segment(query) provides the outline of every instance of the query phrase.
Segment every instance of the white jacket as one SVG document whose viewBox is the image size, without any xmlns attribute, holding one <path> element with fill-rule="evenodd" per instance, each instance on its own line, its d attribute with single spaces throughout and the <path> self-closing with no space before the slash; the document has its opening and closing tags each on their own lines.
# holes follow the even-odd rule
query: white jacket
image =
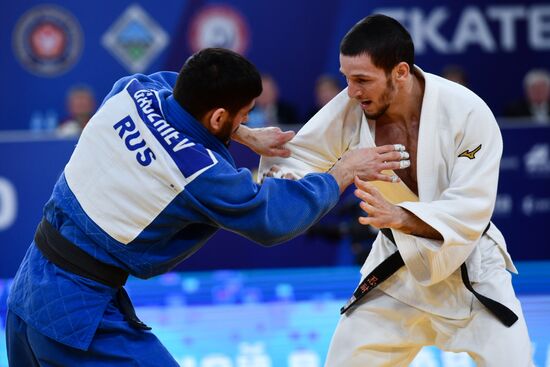
<svg viewBox="0 0 550 367">
<path fill-rule="evenodd" d="M 397 184 L 374 182 L 386 199 L 408 210 L 442 234 L 444 241 L 426 239 L 391 230 L 406 266 L 378 287 L 393 297 L 428 312 L 451 318 L 465 318 L 469 316 L 472 294 L 463 286 L 459 267 L 466 261 L 471 282 L 478 282 L 482 277 L 482 262 L 491 263 L 490 259 L 483 259 L 483 246 L 499 245 L 508 270 L 517 272 L 506 250 L 505 240 L 496 226 L 492 223 L 486 236 L 480 237 L 491 218 L 496 198 L 500 159 L 502 154 L 502 139 L 496 120 L 487 105 L 474 93 L 455 83 L 417 69 L 425 77 L 425 88 L 420 119 L 417 158 L 418 197 L 401 182 Z M 274 165 L 280 166 L 283 172 L 292 172 L 299 176 L 312 172 L 326 172 L 347 150 L 375 146 L 375 122 L 366 119 L 359 104 L 344 90 L 314 116 L 288 145 L 292 152 L 291 158 L 261 158 L 260 175 Z M 395 246 L 380 233 L 361 271 L 363 277 L 396 250 Z M 480 150 L 468 155 L 481 145 Z"/>
</svg>

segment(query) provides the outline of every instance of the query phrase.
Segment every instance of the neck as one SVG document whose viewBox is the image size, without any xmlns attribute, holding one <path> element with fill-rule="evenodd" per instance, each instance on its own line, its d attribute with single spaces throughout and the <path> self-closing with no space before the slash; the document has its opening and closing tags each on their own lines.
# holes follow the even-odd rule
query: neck
<svg viewBox="0 0 550 367">
<path fill-rule="evenodd" d="M 395 96 L 390 106 L 384 115 L 376 120 L 377 125 L 393 123 L 399 123 L 407 125 L 415 124 L 419 123 L 425 86 L 425 81 L 421 74 L 415 70 L 412 70 L 410 76 L 402 86 L 396 86 Z"/>
</svg>

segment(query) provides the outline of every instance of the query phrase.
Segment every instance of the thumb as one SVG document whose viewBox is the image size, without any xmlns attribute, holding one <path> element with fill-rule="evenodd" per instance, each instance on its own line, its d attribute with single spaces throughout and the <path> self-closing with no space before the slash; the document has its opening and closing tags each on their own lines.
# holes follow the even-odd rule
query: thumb
<svg viewBox="0 0 550 367">
<path fill-rule="evenodd" d="M 289 141 L 295 136 L 295 132 L 290 130 L 289 131 L 281 132 L 283 133 L 279 134 L 279 143 L 280 145 L 284 144 Z"/>
</svg>

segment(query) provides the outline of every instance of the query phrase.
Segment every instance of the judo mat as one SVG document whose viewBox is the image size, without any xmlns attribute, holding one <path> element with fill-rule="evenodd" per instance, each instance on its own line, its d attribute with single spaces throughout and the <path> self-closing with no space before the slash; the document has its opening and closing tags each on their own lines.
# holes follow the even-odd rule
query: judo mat
<svg viewBox="0 0 550 367">
<path fill-rule="evenodd" d="M 339 310 L 359 280 L 358 267 L 334 267 L 330 268 L 307 268 L 169 273 L 146 281 L 130 278 L 127 287 L 140 318 L 150 326 L 183 367 L 321 367 L 334 329 L 339 316 Z M 534 349 L 534 357 L 537 367 L 550 367 L 550 261 L 544 262 L 519 262 L 517 266 L 521 275 L 512 277 L 523 307 Z M 467 354 L 442 352 L 433 346 L 422 350 L 410 366 L 415 367 L 473 367 L 474 363 Z M 0 367 L 7 367 L 4 330 L 7 294 L 11 280 L 0 280 Z"/>
</svg>

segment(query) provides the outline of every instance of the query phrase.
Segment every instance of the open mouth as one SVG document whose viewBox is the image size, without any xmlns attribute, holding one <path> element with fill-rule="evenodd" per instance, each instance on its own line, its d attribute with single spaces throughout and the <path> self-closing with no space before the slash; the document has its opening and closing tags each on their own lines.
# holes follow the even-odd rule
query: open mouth
<svg viewBox="0 0 550 367">
<path fill-rule="evenodd" d="M 361 105 L 363 108 L 367 108 L 370 107 L 371 103 L 372 105 L 372 101 L 368 100 L 364 100 L 366 101 L 361 101 Z"/>
</svg>

